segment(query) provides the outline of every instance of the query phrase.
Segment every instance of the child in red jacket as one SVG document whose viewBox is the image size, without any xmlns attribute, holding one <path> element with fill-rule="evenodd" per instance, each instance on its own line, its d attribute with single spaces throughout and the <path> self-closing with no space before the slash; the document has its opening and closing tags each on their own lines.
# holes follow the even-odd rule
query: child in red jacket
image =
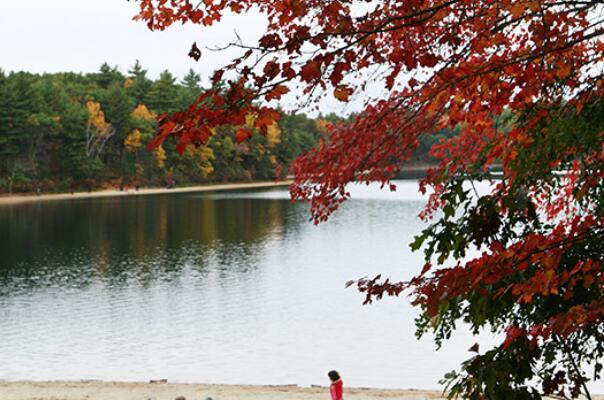
<svg viewBox="0 0 604 400">
<path fill-rule="evenodd" d="M 328 371 L 328 375 L 332 383 L 331 382 L 330 388 L 331 400 L 343 400 L 343 383 L 340 376 L 338 372 L 333 370 L 329 372 Z"/>
</svg>

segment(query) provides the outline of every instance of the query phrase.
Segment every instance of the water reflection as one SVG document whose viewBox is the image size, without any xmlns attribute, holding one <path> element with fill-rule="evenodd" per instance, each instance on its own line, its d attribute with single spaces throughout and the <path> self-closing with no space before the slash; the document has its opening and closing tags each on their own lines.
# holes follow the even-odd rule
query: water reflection
<svg viewBox="0 0 604 400">
<path fill-rule="evenodd" d="M 347 385 L 360 386 L 434 388 L 438 379 L 468 356 L 466 350 L 476 340 L 463 331 L 437 355 L 430 339 L 418 343 L 413 336 L 415 311 L 403 300 L 389 300 L 371 307 L 360 307 L 362 298 L 356 291 L 343 289 L 347 280 L 380 273 L 397 278 L 411 277 L 421 264 L 420 255 L 410 253 L 406 245 L 422 226 L 416 217 L 423 204 L 415 182 L 401 182 L 397 193 L 384 193 L 373 187 L 354 187 L 354 198 L 327 223 L 316 227 L 309 223 L 306 206 L 289 203 L 285 189 L 204 194 L 178 194 L 50 202 L 0 208 L 0 252 L 0 352 L 4 361 L 0 367 L 0 379 L 70 379 L 145 380 L 158 377 L 184 382 L 277 384 L 281 383 L 324 384 L 326 370 L 336 367 L 347 377 Z"/>
<path fill-rule="evenodd" d="M 277 241 L 284 234 L 284 226 L 297 227 L 304 207 L 290 205 L 287 200 L 265 201 L 261 199 L 237 198 L 228 201 L 211 196 L 163 195 L 108 199 L 82 199 L 70 201 L 19 205 L 0 209 L 0 231 L 5 235 L 0 244 L 0 251 L 3 256 L 0 262 L 1 294 L 16 288 L 52 284 L 84 286 L 97 277 L 117 285 L 135 277 L 143 282 L 159 277 L 166 279 L 178 276 L 186 265 L 195 265 L 203 269 L 206 257 L 223 267 L 248 268 L 233 261 L 239 259 L 248 259 L 250 266 L 254 264 L 254 254 L 268 236 Z"/>
</svg>

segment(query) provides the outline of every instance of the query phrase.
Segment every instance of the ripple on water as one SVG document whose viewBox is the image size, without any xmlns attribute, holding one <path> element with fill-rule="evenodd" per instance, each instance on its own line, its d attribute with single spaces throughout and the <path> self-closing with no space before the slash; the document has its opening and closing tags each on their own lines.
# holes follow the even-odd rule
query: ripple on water
<svg viewBox="0 0 604 400">
<path fill-rule="evenodd" d="M 362 295 L 344 287 L 345 281 L 382 272 L 395 278 L 410 277 L 421 265 L 420 255 L 410 253 L 406 245 L 422 226 L 416 217 L 423 204 L 415 182 L 399 182 L 398 192 L 391 194 L 364 187 L 353 187 L 354 198 L 326 224 L 316 227 L 309 223 L 306 206 L 289 203 L 285 190 L 160 196 L 46 203 L 35 207 L 23 206 L 0 210 L 0 234 L 9 239 L 0 242 L 0 251 L 9 256 L 0 263 L 0 379 L 73 379 L 144 380 L 160 378 L 183 382 L 276 384 L 280 383 L 325 384 L 325 371 L 338 367 L 351 386 L 435 388 L 438 378 L 468 356 L 466 350 L 476 340 L 463 331 L 437 355 L 431 340 L 415 341 L 413 323 L 415 312 L 404 299 L 362 308 Z"/>
</svg>

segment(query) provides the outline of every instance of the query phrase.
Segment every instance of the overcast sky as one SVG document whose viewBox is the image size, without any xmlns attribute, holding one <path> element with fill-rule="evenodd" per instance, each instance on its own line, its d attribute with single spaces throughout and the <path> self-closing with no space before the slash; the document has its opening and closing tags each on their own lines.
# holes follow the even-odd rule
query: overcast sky
<svg viewBox="0 0 604 400">
<path fill-rule="evenodd" d="M 155 78 L 166 68 L 181 79 L 191 67 L 202 76 L 202 84 L 207 84 L 214 69 L 224 65 L 237 54 L 237 50 L 218 52 L 207 51 L 204 47 L 223 46 L 235 40 L 235 29 L 246 43 L 254 44 L 266 28 L 265 18 L 260 15 L 230 15 L 223 19 L 219 25 L 209 28 L 196 25 L 176 25 L 163 32 L 150 32 L 144 23 L 132 20 L 138 9 L 136 2 L 124 0 L 0 0 L 0 68 L 6 71 L 25 71 L 37 73 L 70 71 L 77 72 L 96 72 L 104 61 L 126 73 L 138 58 L 144 68 L 148 69 L 150 77 Z M 335 112 L 345 114 L 359 109 L 360 102 L 355 100 L 345 105 L 329 96 L 320 102 L 320 110 L 325 113 Z M 195 40 L 204 53 L 198 63 L 186 55 Z M 281 105 L 289 110 L 295 104 L 295 91 L 282 99 Z M 317 113 L 307 108 L 306 111 L 313 115 Z"/>
<path fill-rule="evenodd" d="M 235 27 L 239 34 L 253 42 L 259 37 L 265 27 L 264 19 L 261 15 L 229 16 L 219 26 L 208 29 L 192 25 L 177 25 L 164 32 L 150 32 L 144 23 L 132 20 L 139 6 L 133 1 L 121 0 L 22 0 L 18 1 L 0 0 L 0 67 L 6 71 L 52 72 L 65 71 L 87 72 L 96 71 L 103 62 L 116 65 L 125 73 L 137 58 L 148 71 L 151 77 L 155 77 L 166 68 L 181 78 L 192 67 L 206 79 L 214 69 L 230 59 L 229 54 L 224 52 L 209 52 L 202 49 L 204 53 L 201 61 L 197 62 L 186 56 L 193 41 L 197 41 L 199 46 L 223 45 L 233 41 Z"/>
</svg>

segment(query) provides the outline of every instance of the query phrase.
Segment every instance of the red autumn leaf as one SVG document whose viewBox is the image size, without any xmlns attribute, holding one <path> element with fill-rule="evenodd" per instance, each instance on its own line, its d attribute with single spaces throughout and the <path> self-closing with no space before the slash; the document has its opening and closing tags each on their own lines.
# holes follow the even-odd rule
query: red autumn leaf
<svg viewBox="0 0 604 400">
<path fill-rule="evenodd" d="M 511 13 L 514 18 L 518 18 L 522 16 L 525 10 L 526 6 L 523 2 L 514 2 L 513 5 L 510 10 Z"/>
<path fill-rule="evenodd" d="M 278 112 L 269 108 L 262 108 L 257 111 L 257 117 L 254 123 L 254 127 L 262 129 L 272 125 L 280 120 L 281 116 Z"/>
<path fill-rule="evenodd" d="M 555 66 L 557 67 L 556 72 L 556 74 L 558 78 L 562 79 L 566 78 L 571 75 L 572 70 L 570 65 L 564 62 L 560 62 Z"/>
<path fill-rule="evenodd" d="M 460 397 L 477 398 L 501 388 L 475 371 L 502 371 L 535 394 L 577 397 L 588 373 L 575 373 L 564 377 L 566 383 L 546 382 L 539 388 L 518 374 L 526 364 L 557 368 L 549 359 L 537 357 L 545 348 L 556 353 L 551 360 L 568 359 L 557 338 L 564 338 L 578 354 L 595 354 L 575 338 L 587 338 L 583 343 L 598 342 L 604 314 L 601 244 L 604 228 L 601 182 L 604 178 L 604 138 L 601 121 L 604 88 L 601 61 L 604 57 L 604 21 L 592 18 L 601 11 L 599 2 L 553 2 L 529 0 L 497 1 L 385 1 L 352 10 L 345 1 L 255 0 L 203 1 L 195 11 L 188 0 L 161 1 L 141 0 L 139 17 L 152 29 L 162 30 L 177 22 L 217 23 L 234 5 L 241 13 L 259 7 L 269 21 L 257 46 L 251 44 L 246 54 L 217 71 L 212 82 L 218 89 L 183 112 L 162 117 L 154 146 L 171 137 L 184 143 L 195 140 L 197 127 L 242 126 L 246 115 L 256 114 L 255 128 L 264 132 L 278 117 L 259 105 L 259 100 L 278 99 L 292 82 L 300 85 L 300 105 L 315 105 L 325 92 L 347 102 L 353 92 L 367 105 L 349 120 L 332 124 L 319 144 L 296 160 L 290 169 L 295 178 L 289 192 L 294 200 L 308 201 L 313 222 L 323 222 L 351 196 L 347 189 L 352 182 L 389 184 L 394 173 L 414 162 L 415 151 L 429 151 L 433 163 L 418 188 L 428 199 L 420 215 L 428 225 L 413 245 L 425 251 L 424 271 L 406 283 L 375 279 L 358 281 L 356 286 L 364 293 L 366 303 L 407 290 L 420 310 L 420 324 L 446 336 L 461 320 L 478 331 L 491 322 L 495 331 L 511 326 L 494 359 L 474 358 L 460 376 Z M 467 186 L 473 181 L 490 180 L 492 172 L 498 176 L 484 194 Z M 242 77 L 233 85 L 222 81 L 226 74 Z M 268 58 L 275 61 L 263 69 L 254 64 Z M 374 83 L 389 89 L 376 95 Z M 238 130 L 237 137 L 248 138 L 251 132 Z M 535 327 L 528 336 L 520 326 Z M 347 75 L 355 76 L 345 85 L 341 84 Z M 482 248 L 474 254 L 473 242 Z"/>
<path fill-rule="evenodd" d="M 274 33 L 270 34 L 268 34 L 262 37 L 259 41 L 260 46 L 266 48 L 276 48 L 280 47 L 283 43 L 282 39 L 280 38 L 278 34 Z"/>
<path fill-rule="evenodd" d="M 393 48 L 391 53 L 389 57 L 390 61 L 391 61 L 395 64 L 399 64 L 405 60 L 405 51 L 402 47 L 398 46 L 397 46 Z"/>
<path fill-rule="evenodd" d="M 508 326 L 505 330 L 506 334 L 506 338 L 502 346 L 502 348 L 506 349 L 519 338 L 524 337 L 525 337 L 527 332 L 523 329 L 513 326 Z"/>
<path fill-rule="evenodd" d="M 233 2 L 232 1 L 229 5 L 231 11 L 235 13 L 242 13 L 240 12 L 244 9 L 243 5 Z"/>
<path fill-rule="evenodd" d="M 338 85 L 334 90 L 334 97 L 339 100 L 343 102 L 347 102 L 349 100 L 349 96 L 352 94 L 353 90 L 350 88 L 344 85 Z"/>
<path fill-rule="evenodd" d="M 423 66 L 430 67 L 430 68 L 436 66 L 438 63 L 438 58 L 432 54 L 428 53 L 419 57 L 420 62 Z"/>
<path fill-rule="evenodd" d="M 236 133 L 235 136 L 237 142 L 239 143 L 251 138 L 252 134 L 253 133 L 249 130 L 244 128 L 239 128 Z"/>
<path fill-rule="evenodd" d="M 334 66 L 333 70 L 329 78 L 330 82 L 335 86 L 339 84 L 342 80 L 344 76 L 344 71 L 346 71 L 349 67 L 349 63 L 343 62 L 339 62 L 334 65 Z"/>
<path fill-rule="evenodd" d="M 306 82 L 311 82 L 319 78 L 321 74 L 321 64 L 317 59 L 312 59 L 305 64 L 302 68 L 300 74 L 301 79 Z"/>
<path fill-rule="evenodd" d="M 176 150 L 179 154 L 183 154 L 189 144 L 190 143 L 183 142 L 179 142 L 176 146 Z"/>
<path fill-rule="evenodd" d="M 296 76 L 296 72 L 295 71 L 292 67 L 292 63 L 291 62 L 287 62 L 282 64 L 282 76 L 290 80 L 294 78 Z"/>
<path fill-rule="evenodd" d="M 265 95 L 266 100 L 270 101 L 271 100 L 276 100 L 280 99 L 283 95 L 288 93 L 290 91 L 289 90 L 286 86 L 282 85 L 278 85 Z"/>
<path fill-rule="evenodd" d="M 267 79 L 272 79 L 277 76 L 280 72 L 280 67 L 278 63 L 274 61 L 269 61 L 265 66 L 263 71 L 266 76 Z"/>
</svg>

